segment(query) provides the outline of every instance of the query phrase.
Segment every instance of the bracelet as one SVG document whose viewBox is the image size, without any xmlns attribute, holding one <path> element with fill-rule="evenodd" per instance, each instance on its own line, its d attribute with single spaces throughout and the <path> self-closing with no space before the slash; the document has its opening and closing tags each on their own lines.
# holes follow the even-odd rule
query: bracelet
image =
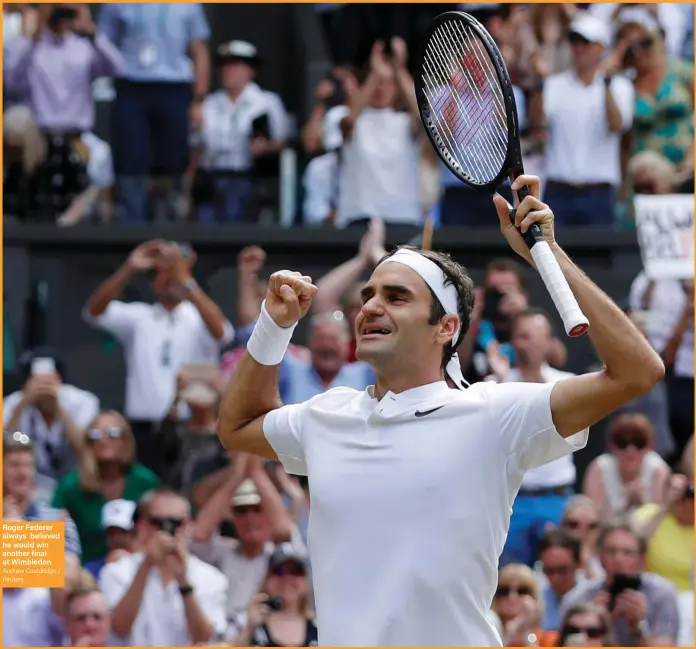
<svg viewBox="0 0 696 649">
<path fill-rule="evenodd" d="M 284 328 L 275 323 L 266 308 L 266 300 L 262 304 L 260 314 L 247 344 L 247 351 L 252 358 L 262 365 L 269 366 L 279 365 L 284 357 L 291 340 L 292 335 L 298 323 L 294 323 L 291 327 Z"/>
</svg>

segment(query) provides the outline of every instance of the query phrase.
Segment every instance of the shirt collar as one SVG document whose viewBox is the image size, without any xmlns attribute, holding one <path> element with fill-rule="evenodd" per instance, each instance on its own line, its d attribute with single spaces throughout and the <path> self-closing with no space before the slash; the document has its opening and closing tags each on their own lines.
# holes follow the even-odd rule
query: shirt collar
<svg viewBox="0 0 696 649">
<path fill-rule="evenodd" d="M 416 387 L 397 393 L 392 392 L 391 390 L 386 393 L 382 400 L 388 399 L 396 401 L 420 401 L 448 393 L 451 391 L 445 380 L 440 380 L 435 382 Z M 366 392 L 369 399 L 376 401 L 374 394 L 375 385 L 367 386 Z"/>
</svg>

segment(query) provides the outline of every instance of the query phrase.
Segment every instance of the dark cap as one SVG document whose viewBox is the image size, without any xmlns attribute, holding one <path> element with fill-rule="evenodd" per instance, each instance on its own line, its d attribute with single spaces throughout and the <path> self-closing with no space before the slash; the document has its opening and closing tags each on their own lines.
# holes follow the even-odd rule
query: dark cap
<svg viewBox="0 0 696 649">
<path fill-rule="evenodd" d="M 289 543 L 283 543 L 275 548 L 269 560 L 269 572 L 277 569 L 283 565 L 290 562 L 297 564 L 306 572 L 307 568 L 306 555 L 298 551 Z"/>
</svg>

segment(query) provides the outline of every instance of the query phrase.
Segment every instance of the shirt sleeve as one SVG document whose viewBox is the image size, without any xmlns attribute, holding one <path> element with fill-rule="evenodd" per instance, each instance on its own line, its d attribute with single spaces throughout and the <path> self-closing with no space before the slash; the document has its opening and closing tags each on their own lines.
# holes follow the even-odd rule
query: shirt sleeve
<svg viewBox="0 0 696 649">
<path fill-rule="evenodd" d="M 133 303 L 126 303 L 119 301 L 111 301 L 104 312 L 100 316 L 92 317 L 85 308 L 83 312 L 83 317 L 88 323 L 103 329 L 113 334 L 120 342 L 125 343 L 130 339 L 135 329 L 137 322 L 138 305 Z"/>
<path fill-rule="evenodd" d="M 550 400 L 551 394 L 556 383 L 521 383 L 487 384 L 489 391 L 489 405 L 495 428 L 501 436 L 508 456 L 514 459 L 519 469 L 523 472 L 543 465 L 570 454 L 586 445 L 588 437 L 588 428 L 564 439 L 556 429 L 552 419 Z"/>
<path fill-rule="evenodd" d="M 3 415 L 3 425 L 6 426 L 9 422 L 14 414 L 14 412 L 18 405 L 21 399 L 21 392 L 16 392 L 9 395 L 3 399 L 2 407 Z M 15 431 L 7 431 L 11 433 Z"/>
<path fill-rule="evenodd" d="M 635 109 L 635 93 L 633 85 L 627 78 L 618 76 L 612 79 L 610 87 L 613 96 L 622 118 L 622 124 L 624 132 L 629 130 L 633 122 L 633 118 Z"/>
<path fill-rule="evenodd" d="M 72 518 L 66 517 L 64 522 L 65 544 L 65 551 L 70 552 L 81 558 L 82 553 L 81 548 L 81 544 L 77 528 Z"/>
<path fill-rule="evenodd" d="M 648 626 L 650 635 L 662 638 L 668 638 L 672 643 L 676 641 L 679 631 L 679 610 L 676 590 L 672 584 L 666 580 L 661 580 L 659 590 L 655 589 L 653 596 L 649 598 L 648 615 Z"/>
<path fill-rule="evenodd" d="M 111 609 L 113 609 L 121 600 L 129 588 L 132 579 L 128 579 L 123 575 L 119 574 L 119 562 L 107 563 L 100 572 L 99 579 L 99 585 L 100 589 L 104 594 Z"/>
<path fill-rule="evenodd" d="M 205 615 L 215 631 L 216 635 L 223 636 L 227 628 L 227 617 L 226 612 L 229 583 L 226 577 L 217 571 L 219 573 L 213 578 L 206 580 L 206 589 L 196 589 L 196 595 L 201 610 Z"/>
<path fill-rule="evenodd" d="M 194 3 L 192 9 L 193 8 L 190 25 L 190 41 L 208 40 L 210 37 L 210 30 L 203 6 L 201 3 Z"/>
<path fill-rule="evenodd" d="M 266 414 L 263 423 L 264 434 L 276 453 L 285 470 L 290 474 L 307 476 L 304 442 L 302 434 L 303 424 L 310 402 L 304 402 L 296 404 L 285 405 Z"/>
<path fill-rule="evenodd" d="M 274 93 L 268 92 L 266 96 L 268 108 L 269 126 L 271 140 L 278 142 L 284 141 L 288 138 L 289 132 L 288 118 L 287 113 L 279 96 Z"/>
</svg>

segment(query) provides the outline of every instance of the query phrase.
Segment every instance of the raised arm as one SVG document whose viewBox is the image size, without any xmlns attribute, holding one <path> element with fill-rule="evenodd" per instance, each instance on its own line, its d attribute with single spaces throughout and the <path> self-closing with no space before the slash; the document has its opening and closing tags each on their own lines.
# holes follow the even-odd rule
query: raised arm
<svg viewBox="0 0 696 649">
<path fill-rule="evenodd" d="M 279 367 L 297 323 L 307 312 L 317 291 L 310 277 L 289 271 L 280 271 L 271 276 L 265 301 L 244 355 L 241 359 L 224 393 L 220 408 L 218 434 L 222 444 L 227 450 L 248 452 L 272 460 L 278 459 L 276 453 L 266 438 L 263 429 L 263 420 L 268 413 L 281 407 L 278 386 Z"/>
<path fill-rule="evenodd" d="M 620 407 L 652 389 L 664 376 L 665 369 L 662 360 L 619 307 L 576 266 L 554 240 L 553 211 L 540 200 L 540 182 L 538 177 L 524 175 L 515 180 L 511 186 L 515 191 L 526 185 L 531 193 L 518 206 L 516 220 L 524 233 L 533 223 L 538 223 L 558 262 L 582 311 L 590 321 L 589 336 L 604 367 L 601 371 L 568 378 L 557 383 L 551 393 L 551 411 L 554 424 L 561 436 L 568 437 L 596 423 Z M 534 266 L 529 249 L 522 239 L 519 230 L 511 224 L 508 215 L 509 206 L 501 196 L 497 195 L 494 199 L 502 231 L 513 249 Z"/>
</svg>

